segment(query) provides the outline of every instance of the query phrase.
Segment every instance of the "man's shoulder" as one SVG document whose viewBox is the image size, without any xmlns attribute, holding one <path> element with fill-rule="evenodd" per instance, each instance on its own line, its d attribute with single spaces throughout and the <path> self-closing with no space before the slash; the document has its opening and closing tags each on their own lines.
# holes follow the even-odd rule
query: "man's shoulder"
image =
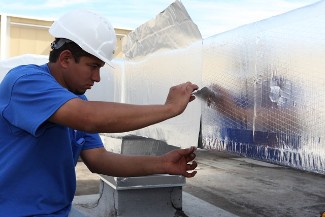
<svg viewBox="0 0 325 217">
<path fill-rule="evenodd" d="M 48 71 L 47 67 L 44 65 L 28 64 L 26 65 L 20 65 L 15 67 L 10 70 L 8 74 L 15 72 L 17 73 L 18 72 L 25 74 L 42 73 L 47 73 Z"/>
<path fill-rule="evenodd" d="M 8 79 L 12 81 L 15 81 L 21 78 L 29 76 L 42 75 L 40 76 L 46 75 L 50 75 L 46 65 L 41 65 L 30 64 L 26 65 L 20 65 L 15 67 L 10 70 L 4 78 L 5 79 L 3 80 Z"/>
</svg>

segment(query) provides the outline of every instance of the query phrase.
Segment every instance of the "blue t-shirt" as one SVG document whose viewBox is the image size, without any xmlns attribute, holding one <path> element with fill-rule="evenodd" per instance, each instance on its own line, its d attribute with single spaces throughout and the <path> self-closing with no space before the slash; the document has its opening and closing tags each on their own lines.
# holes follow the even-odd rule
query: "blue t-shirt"
<svg viewBox="0 0 325 217">
<path fill-rule="evenodd" d="M 0 217 L 15 217 L 44 215 L 53 216 L 67 216 L 70 210 L 76 187 L 75 164 L 81 150 L 103 147 L 103 144 L 98 134 L 92 134 L 78 131 L 59 125 L 48 122 L 47 119 L 66 102 L 74 98 L 79 97 L 86 100 L 86 96 L 77 96 L 61 86 L 54 78 L 46 65 L 29 65 L 19 66 L 11 70 L 2 81 L 0 85 Z"/>
</svg>

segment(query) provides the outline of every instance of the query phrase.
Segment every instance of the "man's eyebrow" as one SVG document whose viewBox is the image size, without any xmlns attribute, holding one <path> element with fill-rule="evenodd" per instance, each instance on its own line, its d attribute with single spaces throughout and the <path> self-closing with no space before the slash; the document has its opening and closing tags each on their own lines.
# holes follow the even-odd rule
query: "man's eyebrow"
<svg viewBox="0 0 325 217">
<path fill-rule="evenodd" d="M 103 67 L 105 64 L 105 62 L 101 63 L 95 62 L 91 63 L 88 64 L 91 65 L 98 67 Z"/>
</svg>

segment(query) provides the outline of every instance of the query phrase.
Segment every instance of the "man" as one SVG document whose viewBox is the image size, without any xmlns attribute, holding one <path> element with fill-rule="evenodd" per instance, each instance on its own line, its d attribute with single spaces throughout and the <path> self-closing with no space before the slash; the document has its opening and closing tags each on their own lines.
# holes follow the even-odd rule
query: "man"
<svg viewBox="0 0 325 217">
<path fill-rule="evenodd" d="M 105 63 L 110 64 L 115 47 L 115 32 L 109 22 L 104 18 L 92 12 L 80 10 L 65 14 L 51 26 L 50 32 L 55 38 L 49 58 L 49 63 L 44 65 L 25 65 L 16 67 L 9 72 L 0 84 L 0 216 L 10 217 L 20 216 L 68 216 L 71 209 L 71 203 L 76 189 L 75 164 L 80 155 L 83 161 L 92 172 L 114 176 L 139 176 L 153 174 L 177 174 L 192 178 L 197 172 L 188 172 L 196 168 L 194 148 L 176 150 L 161 156 L 126 156 L 112 153 L 105 150 L 98 134 L 102 132 L 114 133 L 134 130 L 160 122 L 180 114 L 184 111 L 188 103 L 194 99 L 191 93 L 199 87 L 189 82 L 172 87 L 169 92 L 165 105 L 135 105 L 105 102 L 91 102 L 86 100 L 84 93 L 100 80 L 100 69 Z"/>
</svg>

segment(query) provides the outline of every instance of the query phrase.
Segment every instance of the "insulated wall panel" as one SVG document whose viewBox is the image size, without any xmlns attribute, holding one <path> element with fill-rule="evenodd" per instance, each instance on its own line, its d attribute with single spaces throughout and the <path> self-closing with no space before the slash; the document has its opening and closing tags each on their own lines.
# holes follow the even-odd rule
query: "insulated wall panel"
<svg viewBox="0 0 325 217">
<path fill-rule="evenodd" d="M 202 127 L 203 147 L 209 149 L 226 150 L 250 157 L 311 171 L 325 173 L 325 112 L 325 60 L 325 42 L 324 38 L 325 30 L 325 1 L 258 22 L 254 23 L 208 38 L 203 41 L 203 84 L 210 88 L 211 92 L 202 103 Z"/>
</svg>

